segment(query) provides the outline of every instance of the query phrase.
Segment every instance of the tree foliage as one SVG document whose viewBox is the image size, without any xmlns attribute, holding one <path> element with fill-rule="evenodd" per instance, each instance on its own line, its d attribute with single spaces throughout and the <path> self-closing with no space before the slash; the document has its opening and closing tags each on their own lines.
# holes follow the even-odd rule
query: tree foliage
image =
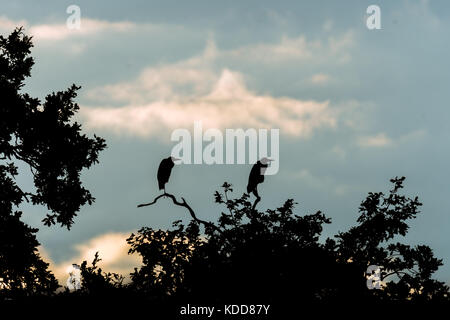
<svg viewBox="0 0 450 320">
<path fill-rule="evenodd" d="M 233 187 L 226 182 L 223 186 L 223 192 L 215 192 L 215 202 L 225 207 L 213 229 L 209 224 L 203 225 L 194 219 L 186 226 L 177 220 L 171 230 L 154 230 L 146 226 L 129 237 L 130 252 L 142 255 L 143 265 L 132 274 L 132 287 L 137 290 L 179 301 L 198 301 L 214 303 L 232 300 L 249 303 L 253 301 L 265 301 L 273 303 L 320 302 L 355 301 L 448 301 L 448 286 L 431 278 L 432 274 L 442 265 L 442 261 L 434 257 L 431 249 L 423 245 L 413 247 L 392 241 L 395 237 L 406 235 L 408 228 L 407 220 L 414 218 L 419 212 L 420 203 L 416 197 L 412 199 L 400 194 L 404 178 L 393 178 L 393 187 L 388 194 L 371 192 L 361 204 L 357 225 L 333 238 L 320 239 L 324 226 L 332 221 L 320 212 L 301 216 L 294 213 L 295 202 L 289 198 L 281 207 L 261 212 L 254 210 L 247 193 L 236 199 L 229 199 Z M 368 290 L 365 274 L 369 265 L 382 266 L 381 278 L 385 284 L 381 290 Z"/>
<path fill-rule="evenodd" d="M 94 199 L 90 192 L 84 188 L 80 180 L 81 171 L 97 162 L 99 152 L 105 148 L 105 141 L 98 137 L 90 138 L 81 133 L 81 125 L 71 119 L 80 107 L 73 101 L 80 86 L 73 85 L 65 91 L 54 92 L 46 96 L 43 102 L 22 91 L 26 78 L 30 76 L 34 61 L 30 55 L 32 44 L 31 38 L 26 36 L 19 27 L 7 37 L 0 36 L 0 216 L 0 288 L 9 289 L 8 295 L 16 291 L 26 295 L 53 292 L 58 285 L 54 277 L 47 269 L 48 264 L 43 261 L 37 252 L 38 242 L 35 236 L 37 229 L 27 226 L 20 218 L 22 214 L 18 207 L 24 202 L 45 206 L 49 210 L 43 221 L 45 225 L 49 226 L 57 223 L 68 228 L 73 224 L 75 217 L 81 206 L 92 203 Z M 28 166 L 31 172 L 34 184 L 33 190 L 22 190 L 16 183 L 19 161 Z"/>
</svg>

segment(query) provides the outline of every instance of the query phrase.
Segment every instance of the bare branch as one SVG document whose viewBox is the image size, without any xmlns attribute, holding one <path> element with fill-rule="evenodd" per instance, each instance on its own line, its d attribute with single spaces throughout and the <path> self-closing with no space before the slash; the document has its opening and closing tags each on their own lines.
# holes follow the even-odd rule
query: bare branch
<svg viewBox="0 0 450 320">
<path fill-rule="evenodd" d="M 194 220 L 199 223 L 212 228 L 218 232 L 222 234 L 224 234 L 222 230 L 212 223 L 198 218 L 193 210 L 187 203 L 183 197 L 181 198 L 183 202 L 179 202 L 174 195 L 167 193 L 163 193 L 155 198 L 152 202 L 148 203 L 140 204 L 137 206 L 138 208 L 152 205 L 156 203 L 160 198 L 164 197 L 168 197 L 172 200 L 174 204 L 178 206 L 185 207 L 189 212 L 193 220 Z"/>
<path fill-rule="evenodd" d="M 157 200 L 166 195 L 166 193 L 164 193 L 155 198 L 152 202 L 143 204 L 140 204 L 137 206 L 138 208 L 152 205 L 156 203 L 157 201 Z"/>
</svg>

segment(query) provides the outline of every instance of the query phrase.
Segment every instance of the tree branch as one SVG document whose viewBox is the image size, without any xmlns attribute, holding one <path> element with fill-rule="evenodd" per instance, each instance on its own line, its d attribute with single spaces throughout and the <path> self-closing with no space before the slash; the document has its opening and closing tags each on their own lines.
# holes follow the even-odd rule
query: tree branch
<svg viewBox="0 0 450 320">
<path fill-rule="evenodd" d="M 152 202 L 143 204 L 140 204 L 137 206 L 138 208 L 152 205 L 156 203 L 157 201 L 157 200 L 166 195 L 166 193 L 164 193 L 155 198 Z"/>
<path fill-rule="evenodd" d="M 227 189 L 226 191 L 225 189 L 224 194 L 226 201 L 226 205 L 229 211 L 231 216 L 233 217 L 233 214 L 230 206 L 229 205 L 229 200 L 227 194 Z"/>
<path fill-rule="evenodd" d="M 388 273 L 383 277 L 380 279 L 383 280 L 393 275 L 397 275 L 400 279 L 401 278 L 400 274 L 407 275 L 411 275 L 404 271 L 394 271 L 389 273 Z"/>
<path fill-rule="evenodd" d="M 167 197 L 171 198 L 171 199 L 175 205 L 179 206 L 184 207 L 188 210 L 193 220 L 194 220 L 198 223 L 203 224 L 205 227 L 208 226 L 212 228 L 218 232 L 223 235 L 223 231 L 215 225 L 212 223 L 198 218 L 193 210 L 187 203 L 183 197 L 181 198 L 183 202 L 179 202 L 174 195 L 167 193 L 163 193 L 155 198 L 152 202 L 148 203 L 140 204 L 137 206 L 138 208 L 152 205 L 156 203 L 159 199 L 163 197 Z"/>
</svg>

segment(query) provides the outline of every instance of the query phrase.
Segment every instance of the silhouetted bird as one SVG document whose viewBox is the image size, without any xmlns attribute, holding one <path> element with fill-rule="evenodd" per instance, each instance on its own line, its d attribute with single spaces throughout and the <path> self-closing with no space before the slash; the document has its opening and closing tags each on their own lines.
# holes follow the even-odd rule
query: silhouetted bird
<svg viewBox="0 0 450 320">
<path fill-rule="evenodd" d="M 174 161 L 181 160 L 173 157 L 169 157 L 164 159 L 163 159 L 160 164 L 158 169 L 157 176 L 159 186 L 159 190 L 164 190 L 164 193 L 166 193 L 165 189 L 165 185 L 168 181 L 173 167 L 174 167 Z"/>
<path fill-rule="evenodd" d="M 254 195 L 259 199 L 260 197 L 258 194 L 257 188 L 258 184 L 263 182 L 264 180 L 264 174 L 266 169 L 269 165 L 270 162 L 274 160 L 266 158 L 262 158 L 261 160 L 254 164 L 251 170 L 249 177 L 247 188 L 247 193 L 249 193 L 249 195 L 252 191 Z"/>
</svg>

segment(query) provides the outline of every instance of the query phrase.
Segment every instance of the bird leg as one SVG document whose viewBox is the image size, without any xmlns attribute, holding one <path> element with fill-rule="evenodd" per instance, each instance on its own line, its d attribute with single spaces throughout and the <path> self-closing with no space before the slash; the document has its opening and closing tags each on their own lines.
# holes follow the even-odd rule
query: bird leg
<svg viewBox="0 0 450 320">
<path fill-rule="evenodd" d="M 255 210 L 257 204 L 260 202 L 261 198 L 258 193 L 257 188 L 256 186 L 254 190 L 253 189 L 253 194 L 254 194 L 256 198 L 254 203 L 252 207 L 252 210 Z"/>
<path fill-rule="evenodd" d="M 255 200 L 255 201 L 252 207 L 252 210 L 255 210 L 256 206 L 260 201 L 261 199 L 261 197 L 257 197 Z"/>
</svg>

